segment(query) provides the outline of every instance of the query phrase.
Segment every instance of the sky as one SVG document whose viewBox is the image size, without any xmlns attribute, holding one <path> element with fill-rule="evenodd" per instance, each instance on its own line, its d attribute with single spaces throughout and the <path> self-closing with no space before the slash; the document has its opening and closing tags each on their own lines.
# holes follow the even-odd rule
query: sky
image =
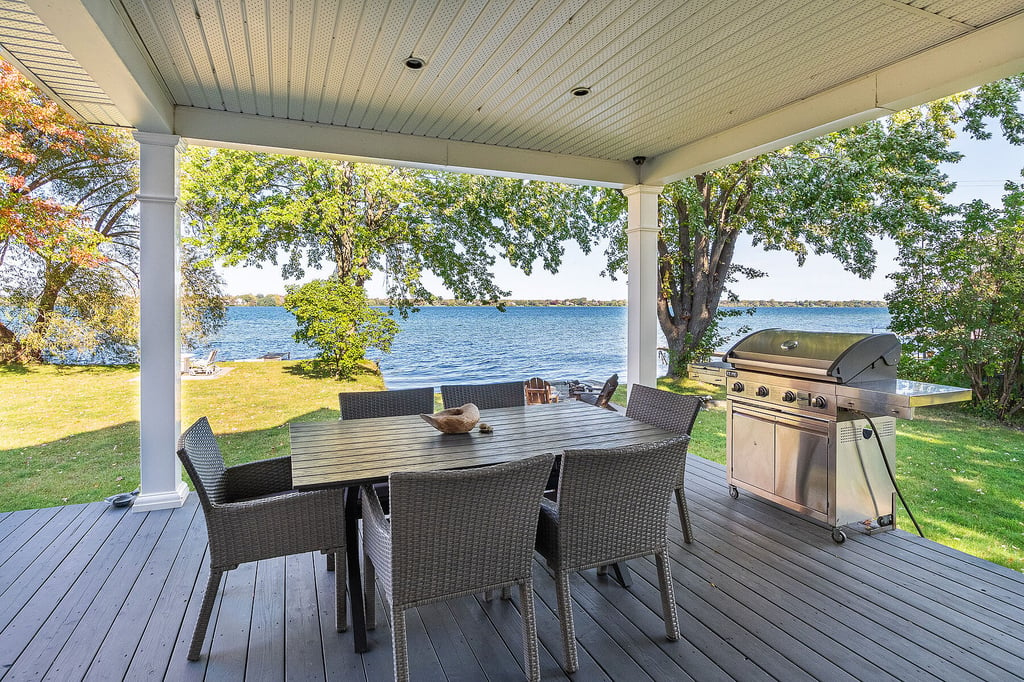
<svg viewBox="0 0 1024 682">
<path fill-rule="evenodd" d="M 798 267 L 794 255 L 784 252 L 764 252 L 746 240 L 738 246 L 734 262 L 766 271 L 769 277 L 735 283 L 733 289 L 741 299 L 790 301 L 799 300 L 882 300 L 891 286 L 886 276 L 896 270 L 896 250 L 892 241 L 879 242 L 876 272 L 869 281 L 846 272 L 831 257 L 810 255 L 803 267 Z M 515 299 L 560 299 L 584 297 L 599 300 L 626 299 L 626 278 L 620 275 L 617 281 L 599 275 L 605 265 L 602 244 L 586 256 L 574 244 L 566 244 L 566 252 L 559 274 L 548 273 L 537 264 L 532 274 L 527 275 L 500 260 L 495 266 L 496 282 Z M 982 199 L 993 205 L 1000 205 L 1005 180 L 1021 180 L 1021 170 L 1024 165 L 1024 150 L 1006 143 L 996 132 L 990 141 L 975 141 L 962 134 L 951 145 L 965 156 L 958 164 L 945 164 L 944 169 L 958 186 L 948 199 L 951 203 L 964 203 L 974 199 Z M 281 279 L 279 266 L 268 265 L 263 268 L 219 268 L 226 281 L 225 292 L 231 295 L 284 293 L 285 285 L 297 282 Z M 383 277 L 377 276 L 368 283 L 367 290 L 370 297 L 384 297 Z M 425 279 L 428 289 L 443 297 L 451 295 L 429 274 Z M 330 275 L 330 268 L 319 271 L 308 270 L 306 280 Z"/>
</svg>

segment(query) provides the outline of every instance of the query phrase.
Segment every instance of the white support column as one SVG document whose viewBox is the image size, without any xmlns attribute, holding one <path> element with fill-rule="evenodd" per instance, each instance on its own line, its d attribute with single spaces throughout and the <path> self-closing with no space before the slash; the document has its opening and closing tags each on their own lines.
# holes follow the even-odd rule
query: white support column
<svg viewBox="0 0 1024 682">
<path fill-rule="evenodd" d="M 136 132 L 135 137 L 140 145 L 140 192 L 138 196 L 141 226 L 140 247 L 140 334 L 141 360 L 140 399 L 141 417 L 140 493 L 134 505 L 136 512 L 182 506 L 188 493 L 175 452 L 175 444 L 180 431 L 180 351 L 178 290 L 179 278 L 179 233 L 178 190 L 179 158 L 184 146 L 177 135 Z"/>
<path fill-rule="evenodd" d="M 628 202 L 628 218 L 627 237 L 628 241 L 627 378 L 630 385 L 635 383 L 647 386 L 655 386 L 657 377 L 657 354 L 658 332 L 657 310 L 658 292 L 658 237 L 659 233 L 658 202 L 662 186 L 638 185 L 624 189 Z"/>
</svg>

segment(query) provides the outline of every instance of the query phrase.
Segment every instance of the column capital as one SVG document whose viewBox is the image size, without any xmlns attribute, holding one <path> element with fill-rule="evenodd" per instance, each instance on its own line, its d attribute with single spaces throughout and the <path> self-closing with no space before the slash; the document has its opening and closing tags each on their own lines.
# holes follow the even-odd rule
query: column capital
<svg viewBox="0 0 1024 682">
<path fill-rule="evenodd" d="M 664 187 L 663 185 L 654 185 L 638 184 L 622 189 L 623 194 L 628 197 L 636 195 L 660 195 L 660 194 Z"/>
<path fill-rule="evenodd" d="M 135 130 L 132 134 L 136 141 L 141 145 L 148 145 L 170 147 L 175 149 L 180 152 L 184 151 L 186 144 L 179 135 L 156 133 Z"/>
</svg>

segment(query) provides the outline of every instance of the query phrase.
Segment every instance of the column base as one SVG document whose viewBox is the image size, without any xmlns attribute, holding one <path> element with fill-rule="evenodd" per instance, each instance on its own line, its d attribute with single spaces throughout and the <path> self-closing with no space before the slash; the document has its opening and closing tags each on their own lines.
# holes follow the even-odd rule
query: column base
<svg viewBox="0 0 1024 682">
<path fill-rule="evenodd" d="M 184 481 L 179 481 L 175 489 L 171 491 L 163 491 L 151 493 L 140 493 L 133 505 L 132 509 L 136 512 L 145 512 L 162 509 L 177 508 L 183 505 L 190 491 Z"/>
</svg>

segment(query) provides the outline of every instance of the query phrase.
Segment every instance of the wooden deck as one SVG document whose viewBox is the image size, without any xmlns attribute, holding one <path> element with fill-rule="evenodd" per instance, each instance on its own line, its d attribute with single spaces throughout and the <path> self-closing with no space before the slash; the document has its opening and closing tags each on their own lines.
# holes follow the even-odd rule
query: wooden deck
<svg viewBox="0 0 1024 682">
<path fill-rule="evenodd" d="M 696 543 L 684 546 L 673 507 L 673 567 L 683 640 L 675 643 L 664 641 L 653 561 L 633 560 L 634 586 L 628 590 L 590 570 L 572 582 L 581 664 L 576 680 L 866 679 L 920 680 L 1019 679 L 1024 669 L 1024 575 L 898 531 L 868 537 L 854 534 L 843 546 L 834 545 L 825 529 L 746 495 L 729 499 L 721 466 L 691 457 L 687 484 Z M 193 495 L 183 509 L 137 514 L 108 508 L 102 503 L 0 514 L 0 678 L 7 680 L 291 679 L 386 680 L 391 678 L 390 630 L 385 622 L 370 634 L 371 652 L 353 654 L 351 634 L 333 631 L 332 581 L 320 556 L 306 555 L 245 565 L 227 575 L 201 662 L 189 663 L 185 654 L 206 581 L 205 522 Z M 410 612 L 408 628 L 414 679 L 522 679 L 520 625 L 515 603 L 467 598 Z M 567 679 L 558 666 L 561 658 L 553 582 L 540 563 L 535 575 L 543 679 Z"/>
</svg>

